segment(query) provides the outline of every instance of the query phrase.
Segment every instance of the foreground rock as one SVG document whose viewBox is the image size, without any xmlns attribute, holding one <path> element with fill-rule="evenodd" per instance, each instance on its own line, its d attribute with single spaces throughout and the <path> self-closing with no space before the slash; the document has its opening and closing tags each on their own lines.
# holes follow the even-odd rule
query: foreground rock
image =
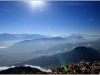
<svg viewBox="0 0 100 75">
<path fill-rule="evenodd" d="M 100 74 L 100 62 L 95 61 L 94 63 L 88 62 L 86 62 L 84 60 L 80 61 L 80 62 L 75 64 L 73 63 L 74 64 L 69 64 L 65 65 L 66 69 L 62 66 L 63 67 L 59 67 L 55 70 L 52 70 L 52 74 Z"/>
<path fill-rule="evenodd" d="M 45 72 L 44 72 L 36 68 L 26 67 L 20 67 L 10 68 L 6 70 L 1 71 L 0 74 L 100 74 L 100 60 L 99 62 L 95 61 L 94 63 L 84 61 L 84 60 L 83 60 L 78 63 L 73 64 L 75 63 L 72 64 L 67 64 L 63 66 L 59 67 L 55 69 L 52 69 L 52 72 L 47 72 L 49 73 Z"/>
</svg>

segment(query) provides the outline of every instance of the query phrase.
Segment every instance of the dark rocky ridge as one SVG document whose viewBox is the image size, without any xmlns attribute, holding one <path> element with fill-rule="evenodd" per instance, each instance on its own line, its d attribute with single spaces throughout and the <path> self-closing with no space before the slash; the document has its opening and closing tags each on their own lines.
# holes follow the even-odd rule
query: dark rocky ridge
<svg viewBox="0 0 100 75">
<path fill-rule="evenodd" d="M 19 66 L 21 67 L 10 68 L 6 70 L 1 71 L 0 74 L 47 74 L 47 73 L 40 70 L 36 68 L 26 67 Z"/>
</svg>

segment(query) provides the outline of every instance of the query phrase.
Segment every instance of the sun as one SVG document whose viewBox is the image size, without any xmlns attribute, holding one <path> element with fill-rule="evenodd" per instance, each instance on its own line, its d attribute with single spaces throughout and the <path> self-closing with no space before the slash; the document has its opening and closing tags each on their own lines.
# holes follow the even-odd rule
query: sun
<svg viewBox="0 0 100 75">
<path fill-rule="evenodd" d="M 32 4 L 41 4 L 42 1 L 31 1 Z"/>
<path fill-rule="evenodd" d="M 37 6 L 42 4 L 42 1 L 29 1 L 32 6 Z"/>
<path fill-rule="evenodd" d="M 44 2 L 45 1 L 39 0 L 32 0 L 30 1 L 25 1 L 28 5 L 30 7 L 29 12 L 31 12 L 36 9 L 37 10 L 41 11 L 40 12 L 44 11 L 41 9 L 43 9 L 45 5 Z"/>
</svg>

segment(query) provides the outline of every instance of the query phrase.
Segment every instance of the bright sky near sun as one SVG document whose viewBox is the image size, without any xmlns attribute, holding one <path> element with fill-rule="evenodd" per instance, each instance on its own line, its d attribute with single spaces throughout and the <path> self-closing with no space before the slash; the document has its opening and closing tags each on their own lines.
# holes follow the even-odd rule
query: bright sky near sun
<svg viewBox="0 0 100 75">
<path fill-rule="evenodd" d="M 0 33 L 25 33 L 34 34 L 32 33 L 39 34 L 56 35 L 72 34 L 76 33 L 79 34 L 100 34 L 100 1 L 98 2 L 88 2 L 90 1 L 83 2 L 75 1 L 77 2 L 69 1 L 0 1 Z"/>
</svg>

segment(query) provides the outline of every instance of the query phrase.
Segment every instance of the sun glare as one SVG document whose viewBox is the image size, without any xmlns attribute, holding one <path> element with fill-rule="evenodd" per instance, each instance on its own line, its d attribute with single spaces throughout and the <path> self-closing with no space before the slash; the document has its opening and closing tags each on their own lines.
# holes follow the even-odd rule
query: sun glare
<svg viewBox="0 0 100 75">
<path fill-rule="evenodd" d="M 42 4 L 42 1 L 29 1 L 32 6 L 37 6 Z"/>
</svg>

